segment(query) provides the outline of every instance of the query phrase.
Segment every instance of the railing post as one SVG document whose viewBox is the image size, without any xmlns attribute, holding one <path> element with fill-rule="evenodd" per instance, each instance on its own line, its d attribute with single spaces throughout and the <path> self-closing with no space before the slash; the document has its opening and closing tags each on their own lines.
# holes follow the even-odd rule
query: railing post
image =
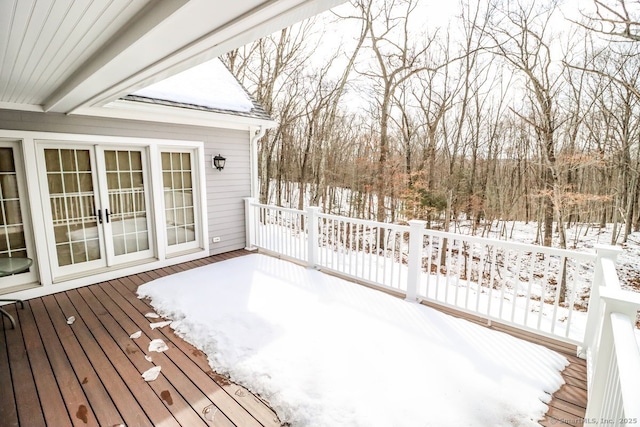
<svg viewBox="0 0 640 427">
<path fill-rule="evenodd" d="M 410 220 L 409 223 L 410 227 L 409 240 L 408 267 L 406 299 L 407 301 L 414 302 L 418 301 L 418 289 L 421 274 L 423 249 L 423 232 L 427 221 L 417 220 Z"/>
<path fill-rule="evenodd" d="M 245 232 L 246 236 L 245 249 L 252 251 L 258 248 L 254 245 L 255 241 L 255 210 L 253 206 L 257 200 L 251 197 L 244 198 L 245 204 Z"/>
<path fill-rule="evenodd" d="M 609 377 L 611 363 L 617 365 L 619 356 L 615 360 L 611 359 L 618 350 L 615 342 L 612 321 L 612 313 L 618 313 L 627 317 L 632 327 L 635 322 L 637 312 L 640 307 L 640 298 L 637 294 L 627 291 L 603 287 L 599 299 L 601 310 L 601 323 L 596 339 L 597 345 L 597 357 L 591 357 L 593 365 L 591 368 L 592 380 L 588 382 L 588 396 L 585 420 L 597 420 L 606 419 L 609 414 L 602 414 L 608 386 L 613 379 Z M 635 406 L 637 402 L 636 397 L 637 378 L 621 378 L 620 381 L 623 393 L 624 405 Z M 633 345 L 631 350 L 635 352 L 635 357 L 631 357 L 631 361 L 636 362 L 638 355 L 637 346 Z M 636 368 L 632 371 L 636 377 L 640 376 L 640 370 Z M 632 417 L 633 415 L 625 412 L 625 416 Z"/>
<path fill-rule="evenodd" d="M 318 264 L 318 215 L 320 208 L 311 206 L 306 208 L 307 218 L 307 266 L 310 268 L 315 268 Z"/>
<path fill-rule="evenodd" d="M 600 287 L 605 285 L 604 275 L 602 267 L 602 259 L 610 259 L 615 263 L 617 256 L 622 250 L 616 246 L 604 245 L 595 245 L 596 253 L 596 258 L 594 268 L 594 275 L 590 295 L 588 307 L 584 341 L 582 347 L 578 349 L 578 356 L 582 358 L 588 358 L 588 352 L 595 346 L 601 325 L 602 313 L 601 315 Z"/>
</svg>

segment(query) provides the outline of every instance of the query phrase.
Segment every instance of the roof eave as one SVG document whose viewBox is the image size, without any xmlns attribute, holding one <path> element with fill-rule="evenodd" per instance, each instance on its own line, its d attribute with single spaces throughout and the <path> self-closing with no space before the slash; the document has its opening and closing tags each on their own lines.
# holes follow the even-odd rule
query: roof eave
<svg viewBox="0 0 640 427">
<path fill-rule="evenodd" d="M 84 107 L 76 110 L 71 114 L 75 115 L 155 122 L 228 129 L 241 130 L 248 130 L 255 127 L 274 128 L 279 124 L 275 121 L 259 118 L 207 111 L 198 110 L 126 100 L 116 100 L 102 107 Z"/>
</svg>

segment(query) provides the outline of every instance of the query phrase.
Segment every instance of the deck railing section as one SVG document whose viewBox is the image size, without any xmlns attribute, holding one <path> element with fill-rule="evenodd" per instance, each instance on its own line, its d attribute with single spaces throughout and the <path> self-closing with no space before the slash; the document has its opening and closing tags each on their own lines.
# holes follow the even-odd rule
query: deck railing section
<svg viewBox="0 0 640 427">
<path fill-rule="evenodd" d="M 596 264 L 594 285 L 592 289 L 587 330 L 584 346 L 588 363 L 588 402 L 585 417 L 585 424 L 620 426 L 640 424 L 640 352 L 634 331 L 636 318 L 640 305 L 640 294 L 627 291 L 621 289 L 615 267 L 615 258 L 620 249 L 601 246 Z"/>
<path fill-rule="evenodd" d="M 308 262 L 308 244 L 307 236 L 308 228 L 306 223 L 307 213 L 303 211 L 258 204 L 251 199 L 245 199 L 246 213 L 245 217 L 247 234 L 246 248 L 256 247 L 296 260 L 304 262 Z"/>
<path fill-rule="evenodd" d="M 620 425 L 640 423 L 640 356 L 634 333 L 634 324 L 640 305 L 640 295 L 621 290 L 615 268 L 616 248 L 599 246 L 593 254 L 456 234 L 425 229 L 425 221 L 410 221 L 408 226 L 362 220 L 320 213 L 319 208 L 308 208 L 303 211 L 258 204 L 254 199 L 246 199 L 247 247 L 255 247 L 302 262 L 311 267 L 329 271 L 392 291 L 411 301 L 428 301 L 473 314 L 477 316 L 578 345 L 580 357 L 587 357 L 589 369 L 589 400 L 585 423 L 597 425 Z"/>
<path fill-rule="evenodd" d="M 406 265 L 407 261 L 409 233 L 410 227 L 362 220 L 317 213 L 317 240 L 314 236 L 310 240 L 318 244 L 317 254 L 313 266 L 334 272 L 371 284 L 404 294 L 406 293 L 407 273 Z"/>
<path fill-rule="evenodd" d="M 422 252 L 418 252 L 420 281 L 410 281 L 409 286 L 418 286 L 414 293 L 418 299 L 431 301 L 482 317 L 490 321 L 495 321 L 576 344 L 582 343 L 584 334 L 582 318 L 586 316 L 586 305 L 581 290 L 590 287 L 593 274 L 594 254 L 584 253 L 512 242 L 448 233 L 425 229 L 423 221 L 410 221 L 415 230 L 411 235 L 418 239 L 418 249 L 422 245 Z"/>
</svg>

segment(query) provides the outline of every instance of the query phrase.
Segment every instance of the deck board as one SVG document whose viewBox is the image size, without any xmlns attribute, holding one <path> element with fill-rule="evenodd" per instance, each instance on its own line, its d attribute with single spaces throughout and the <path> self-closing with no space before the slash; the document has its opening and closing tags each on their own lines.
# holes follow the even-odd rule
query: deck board
<svg viewBox="0 0 640 427">
<path fill-rule="evenodd" d="M 16 319 L 16 330 L 10 329 L 7 321 L 0 335 L 0 416 L 2 426 L 72 425 L 77 426 L 149 425 L 160 426 L 276 427 L 281 424 L 274 412 L 258 397 L 211 370 L 206 355 L 180 338 L 169 327 L 153 330 L 148 327 L 150 320 L 143 315 L 153 310 L 146 300 L 137 299 L 136 290 L 141 284 L 162 277 L 246 254 L 247 250 L 209 257 L 27 301 L 23 310 L 13 305 L 4 306 Z M 487 325 L 482 319 L 450 309 L 435 306 L 442 311 L 547 347 L 564 354 L 570 362 L 562 373 L 565 383 L 550 399 L 549 410 L 540 424 L 544 426 L 581 426 L 587 399 L 585 361 L 575 357 L 575 346 L 496 324 Z M 166 353 L 151 353 L 152 363 L 146 360 L 148 342 L 155 338 L 162 338 L 170 348 Z M 162 366 L 162 372 L 156 381 L 145 383 L 139 375 L 154 364 Z M 128 336 L 139 329 L 144 333 L 134 341 Z M 66 320 L 71 314 L 77 318 L 73 325 L 67 325 Z"/>
<path fill-rule="evenodd" d="M 212 390 L 217 391 L 217 387 L 210 379 L 205 383 L 198 383 L 198 374 L 206 378 L 205 374 L 196 370 L 186 362 L 180 351 L 173 351 L 177 348 L 166 340 L 160 329 L 150 330 L 148 318 L 144 317 L 144 313 L 151 311 L 147 306 L 138 304 L 141 311 L 135 310 L 134 302 L 143 303 L 136 297 L 132 296 L 135 301 L 125 299 L 120 295 L 113 282 L 102 284 L 102 288 L 113 300 L 114 305 L 109 308 L 115 311 L 120 307 L 124 315 L 129 316 L 129 321 L 122 319 L 123 325 L 131 325 L 127 335 L 140 329 L 147 339 L 140 338 L 135 341 L 142 353 L 147 353 L 146 344 L 152 339 L 163 339 L 171 349 L 165 353 L 157 353 L 153 352 L 149 354 L 157 365 L 161 365 L 163 370 L 162 374 L 173 384 L 180 396 L 190 403 L 200 416 L 204 417 L 203 412 L 207 407 L 213 406 L 222 413 L 215 418 L 215 425 L 225 426 L 234 425 L 225 413 L 228 409 L 221 407 L 220 403 L 211 399 Z M 187 423 L 182 425 L 192 425 Z"/>
<path fill-rule="evenodd" d="M 42 407 L 44 419 L 47 425 L 53 425 L 57 423 L 61 425 L 73 425 L 66 409 L 62 395 L 55 378 L 48 358 L 38 330 L 30 304 L 27 303 L 24 310 L 18 310 L 19 317 L 28 358 L 30 362 L 32 371 L 39 373 L 34 378 L 37 391 L 39 396 L 41 396 L 40 403 Z"/>
<path fill-rule="evenodd" d="M 31 400 L 28 396 L 36 394 L 36 387 L 31 367 L 24 342 L 22 332 L 22 326 L 19 321 L 16 321 L 16 334 L 6 334 L 7 346 L 12 379 L 14 384 L 15 404 L 17 409 L 19 424 L 31 426 L 45 426 L 44 415 L 40 409 L 40 405 L 38 401 Z M 16 318 L 18 315 L 14 308 L 14 313 L 9 312 Z"/>
<path fill-rule="evenodd" d="M 183 368 L 188 370 L 188 375 L 192 380 L 197 382 L 200 386 L 211 385 L 210 389 L 207 389 L 211 398 L 215 399 L 215 403 L 225 416 L 229 417 L 235 424 L 249 427 L 261 425 L 244 408 L 215 382 L 211 383 L 211 376 L 200 367 L 195 364 L 186 354 L 196 349 L 190 346 L 182 346 L 183 340 L 174 335 L 170 328 L 162 328 L 155 331 L 167 344 L 181 350 L 180 352 L 173 353 L 175 358 Z M 136 289 L 138 285 L 133 282 L 132 277 L 127 277 L 115 283 L 111 283 L 114 292 L 109 294 L 114 296 L 121 301 L 127 301 L 137 309 L 138 313 L 154 311 L 145 301 L 139 299 L 132 289 Z M 148 324 L 148 319 L 141 317 L 139 313 L 137 321 Z M 207 372 L 211 369 L 207 367 Z"/>
<path fill-rule="evenodd" d="M 74 371 L 70 361 L 55 331 L 41 299 L 34 299 L 25 303 L 25 307 L 28 304 L 32 311 L 34 320 L 42 338 L 46 337 L 42 342 L 52 370 L 51 372 L 54 377 L 61 392 L 66 410 L 74 426 L 98 426 L 98 422 L 85 394 L 81 384 Z M 55 408 L 61 412 L 64 408 Z M 83 413 L 82 418 L 76 415 Z M 85 408 L 84 412 L 79 410 Z"/>
<path fill-rule="evenodd" d="M 93 311 L 88 302 L 83 299 L 78 290 L 66 292 L 69 299 L 68 303 L 72 304 L 93 336 L 95 341 L 113 366 L 118 376 L 124 379 L 136 379 L 140 377 L 140 373 L 152 366 L 147 362 L 142 355 L 128 351 L 127 345 L 122 342 L 129 338 L 121 328 L 112 334 L 108 325 L 110 316 L 101 308 L 97 306 L 97 312 Z M 171 418 L 171 414 L 160 400 L 149 383 L 138 381 L 126 381 L 132 396 L 140 407 L 139 413 L 145 413 L 152 425 L 180 426 L 179 422 L 165 422 Z M 185 402 L 182 408 L 185 414 L 192 414 L 196 417 L 185 418 L 195 425 L 207 425 L 202 422 L 196 423 L 201 420 L 191 409 L 190 405 Z M 141 419 L 141 424 L 148 423 L 145 419 Z"/>
<path fill-rule="evenodd" d="M 120 397 L 111 395 L 100 378 L 105 376 L 105 372 L 100 370 L 106 365 L 100 364 L 94 365 L 89 359 L 73 329 L 66 324 L 66 317 L 58 305 L 54 295 L 42 297 L 42 301 L 49 316 L 53 331 L 59 338 L 75 375 L 80 382 L 87 399 L 89 406 L 81 404 L 76 408 L 71 409 L 71 415 L 84 421 L 88 417 L 89 407 L 93 410 L 99 425 L 114 425 L 123 424 L 124 420 L 116 407 L 114 400 Z M 76 322 L 83 322 L 79 318 Z"/>
<path fill-rule="evenodd" d="M 258 421 L 257 425 L 272 426 L 278 426 L 280 423 L 271 410 L 266 410 L 265 404 L 245 389 L 235 384 L 231 383 L 223 377 L 217 374 L 211 370 L 208 364 L 206 356 L 200 351 L 192 347 L 183 340 L 175 335 L 171 329 L 167 328 L 163 328 L 160 332 L 162 332 L 166 341 L 171 343 L 182 350 L 183 354 L 188 358 L 202 371 L 215 380 L 216 384 L 225 390 L 226 394 L 232 398 Z M 121 283 L 128 289 L 121 288 L 117 289 L 122 296 L 130 300 L 136 296 L 135 291 L 140 284 L 142 284 L 142 279 L 132 275 Z M 237 409 L 235 413 L 230 415 L 232 419 L 236 419 L 240 423 L 247 426 L 256 425 L 255 420 L 239 418 L 237 417 L 243 417 L 244 411 Z M 144 304 L 150 312 L 153 310 L 145 301 L 137 300 L 140 304 Z M 230 404 L 228 407 L 233 408 L 236 406 Z"/>
</svg>

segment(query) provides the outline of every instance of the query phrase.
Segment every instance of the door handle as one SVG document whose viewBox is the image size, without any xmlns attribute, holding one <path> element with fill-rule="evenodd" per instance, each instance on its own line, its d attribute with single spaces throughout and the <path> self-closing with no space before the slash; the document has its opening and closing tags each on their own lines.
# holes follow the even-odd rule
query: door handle
<svg viewBox="0 0 640 427">
<path fill-rule="evenodd" d="M 101 210 L 97 210 L 97 214 L 98 222 L 100 224 L 104 223 L 103 222 Z"/>
<path fill-rule="evenodd" d="M 110 221 L 109 218 L 110 214 L 108 210 L 109 209 L 105 209 L 105 218 L 107 223 L 111 222 Z"/>
</svg>

